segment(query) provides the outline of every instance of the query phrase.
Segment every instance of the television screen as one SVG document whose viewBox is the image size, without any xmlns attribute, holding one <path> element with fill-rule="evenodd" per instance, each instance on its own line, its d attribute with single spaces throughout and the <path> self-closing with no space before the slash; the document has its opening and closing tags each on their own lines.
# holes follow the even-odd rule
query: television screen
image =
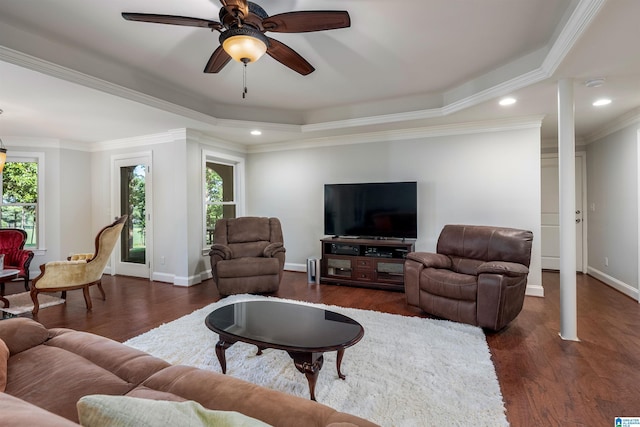
<svg viewBox="0 0 640 427">
<path fill-rule="evenodd" d="M 417 238 L 417 182 L 388 182 L 385 183 L 326 184 L 324 196 L 324 235 L 372 238 Z"/>
</svg>

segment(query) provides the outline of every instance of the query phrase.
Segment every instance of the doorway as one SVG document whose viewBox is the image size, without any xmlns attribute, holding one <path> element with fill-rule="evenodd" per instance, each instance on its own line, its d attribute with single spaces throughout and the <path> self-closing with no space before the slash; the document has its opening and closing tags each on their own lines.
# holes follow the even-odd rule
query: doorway
<svg viewBox="0 0 640 427">
<path fill-rule="evenodd" d="M 560 270 L 560 237 L 559 214 L 559 163 L 557 155 L 543 155 L 541 159 L 541 239 L 541 252 L 542 256 L 541 263 L 543 269 Z M 586 201 L 585 192 L 585 178 L 586 153 L 576 153 L 575 166 L 576 183 L 575 196 L 575 202 L 576 210 L 575 214 L 576 224 L 576 271 L 586 273 L 586 256 L 587 252 L 585 246 L 586 222 L 585 205 Z"/>
<path fill-rule="evenodd" d="M 118 274 L 146 278 L 150 278 L 152 251 L 152 220 L 151 216 L 152 206 L 151 193 L 152 195 L 151 154 L 147 154 L 134 157 L 120 158 L 113 158 L 114 189 L 116 189 L 114 197 L 114 211 L 119 215 L 129 215 L 122 230 L 120 241 L 115 250 L 115 272 Z"/>
</svg>

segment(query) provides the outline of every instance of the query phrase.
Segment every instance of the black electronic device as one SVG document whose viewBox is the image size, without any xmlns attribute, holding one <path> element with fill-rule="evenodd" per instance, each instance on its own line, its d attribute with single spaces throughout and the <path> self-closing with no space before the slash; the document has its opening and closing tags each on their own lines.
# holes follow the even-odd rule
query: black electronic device
<svg viewBox="0 0 640 427">
<path fill-rule="evenodd" d="M 353 245 L 337 243 L 331 245 L 331 254 L 357 256 L 359 255 L 360 247 L 357 245 Z"/>
<path fill-rule="evenodd" d="M 324 229 L 325 235 L 341 236 L 353 236 L 367 238 L 417 238 L 417 182 L 385 182 L 381 183 L 331 184 L 325 184 L 324 201 Z"/>
<path fill-rule="evenodd" d="M 365 252 L 365 256 L 373 257 L 392 258 L 393 258 L 393 250 L 391 249 L 383 249 L 375 247 L 368 247 Z"/>
</svg>

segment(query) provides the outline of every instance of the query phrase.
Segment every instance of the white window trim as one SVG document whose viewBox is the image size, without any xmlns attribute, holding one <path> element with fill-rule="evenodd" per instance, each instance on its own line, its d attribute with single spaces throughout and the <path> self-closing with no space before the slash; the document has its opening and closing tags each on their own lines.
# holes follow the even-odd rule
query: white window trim
<svg viewBox="0 0 640 427">
<path fill-rule="evenodd" d="M 45 205 L 45 152 L 22 152 L 8 151 L 7 156 L 7 162 L 36 162 L 38 165 L 38 195 L 37 216 L 36 220 L 38 225 L 38 229 L 37 240 L 38 244 L 37 248 L 29 249 L 34 252 L 34 255 L 44 255 L 46 252 L 46 247 L 45 238 L 46 234 L 45 227 L 46 212 Z"/>
<path fill-rule="evenodd" d="M 206 163 L 211 162 L 227 164 L 234 166 L 234 199 L 236 202 L 236 216 L 240 217 L 245 215 L 245 159 L 241 157 L 231 155 L 224 153 L 203 149 L 202 154 L 201 176 L 202 222 L 201 238 L 203 249 L 203 255 L 208 255 L 210 249 L 206 244 L 206 211 L 207 207 L 206 198 Z"/>
</svg>

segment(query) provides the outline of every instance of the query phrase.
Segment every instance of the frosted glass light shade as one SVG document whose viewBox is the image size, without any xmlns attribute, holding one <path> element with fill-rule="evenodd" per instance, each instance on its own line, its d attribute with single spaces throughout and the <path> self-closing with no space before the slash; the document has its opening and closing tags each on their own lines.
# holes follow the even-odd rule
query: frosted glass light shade
<svg viewBox="0 0 640 427">
<path fill-rule="evenodd" d="M 252 36 L 246 35 L 236 35 L 230 37 L 223 41 L 222 46 L 225 51 L 236 61 L 241 62 L 254 62 L 264 55 L 267 49 L 267 45 L 261 40 Z"/>
</svg>

